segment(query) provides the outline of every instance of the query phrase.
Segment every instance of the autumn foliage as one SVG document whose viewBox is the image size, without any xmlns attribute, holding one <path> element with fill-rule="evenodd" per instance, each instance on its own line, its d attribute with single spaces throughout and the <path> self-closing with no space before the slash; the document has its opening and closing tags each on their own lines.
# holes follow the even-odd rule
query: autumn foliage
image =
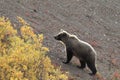
<svg viewBox="0 0 120 80">
<path fill-rule="evenodd" d="M 117 71 L 115 71 L 112 76 L 112 79 L 110 80 L 120 80 L 120 73 Z"/>
<path fill-rule="evenodd" d="M 43 34 L 38 34 L 38 35 L 34 33 L 32 29 L 22 18 L 18 17 L 18 19 L 21 25 L 22 25 L 20 30 L 20 34 L 18 34 L 16 29 L 14 29 L 10 21 L 7 19 L 3 17 L 1 17 L 0 20 L 0 80 L 67 80 L 68 77 L 60 71 L 60 68 L 55 68 L 51 63 L 51 61 L 48 56 L 44 55 L 50 50 L 42 45 L 43 39 Z"/>
</svg>

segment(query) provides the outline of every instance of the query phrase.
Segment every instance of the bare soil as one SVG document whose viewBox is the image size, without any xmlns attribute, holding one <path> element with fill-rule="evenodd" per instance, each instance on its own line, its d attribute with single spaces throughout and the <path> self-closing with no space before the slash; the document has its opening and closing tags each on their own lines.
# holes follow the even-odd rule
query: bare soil
<svg viewBox="0 0 120 80">
<path fill-rule="evenodd" d="M 55 64 L 62 67 L 62 70 L 67 71 L 71 74 L 70 75 L 73 79 L 70 80 L 94 80 L 94 76 L 89 76 L 88 73 L 90 72 L 89 69 L 81 70 L 77 68 L 76 69 L 76 65 L 80 65 L 80 64 L 76 58 L 73 58 L 70 64 L 66 65 L 62 63 L 63 59 L 64 61 L 66 57 L 64 46 L 55 40 L 54 40 L 53 36 L 58 33 L 60 29 L 63 29 L 75 35 L 80 39 L 85 41 L 91 44 L 95 49 L 97 53 L 97 63 L 96 61 L 97 68 L 99 72 L 106 80 L 110 80 L 111 75 L 116 71 L 120 71 L 120 0 L 0 0 L 0 16 L 5 16 L 9 18 L 14 24 L 16 24 L 15 28 L 20 29 L 16 16 L 19 16 L 26 20 L 34 29 L 36 33 L 43 33 L 45 38 L 44 43 L 44 45 L 48 47 L 51 50 L 48 54 L 52 60 L 53 64 Z"/>
</svg>

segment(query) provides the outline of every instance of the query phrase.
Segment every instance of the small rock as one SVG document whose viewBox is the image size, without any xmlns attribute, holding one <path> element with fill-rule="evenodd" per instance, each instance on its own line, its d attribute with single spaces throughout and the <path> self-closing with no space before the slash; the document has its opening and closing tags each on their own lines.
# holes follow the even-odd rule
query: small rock
<svg viewBox="0 0 120 80">
<path fill-rule="evenodd" d="M 117 20 L 115 23 L 116 24 L 118 24 Z"/>
<path fill-rule="evenodd" d="M 103 34 L 103 36 L 106 36 L 106 34 Z"/>
<path fill-rule="evenodd" d="M 107 38 L 107 41 L 110 41 L 110 38 Z"/>
<path fill-rule="evenodd" d="M 37 12 L 37 10 L 35 9 L 32 11 Z"/>
</svg>

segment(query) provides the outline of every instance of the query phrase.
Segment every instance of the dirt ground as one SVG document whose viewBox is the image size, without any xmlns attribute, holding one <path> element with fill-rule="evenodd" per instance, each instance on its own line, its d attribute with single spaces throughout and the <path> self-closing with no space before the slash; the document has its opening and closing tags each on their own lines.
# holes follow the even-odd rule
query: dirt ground
<svg viewBox="0 0 120 80">
<path fill-rule="evenodd" d="M 62 70 L 67 71 L 69 72 L 73 79 L 70 80 L 94 80 L 93 76 L 89 76 L 88 73 L 91 72 L 87 69 L 83 70 L 81 70 L 75 67 L 80 64 L 77 59 L 73 58 L 70 64 L 66 65 L 61 62 L 65 60 L 66 56 L 64 48 L 64 46 L 55 40 L 54 40 L 53 36 L 58 33 L 60 29 L 63 29 L 75 35 L 80 39 L 85 41 L 91 44 L 95 49 L 97 53 L 97 63 L 96 61 L 97 68 L 99 72 L 107 80 L 110 80 L 111 75 L 116 71 L 120 71 L 120 0 L 0 0 L 0 16 L 5 16 L 9 18 L 13 23 L 18 24 L 14 27 L 18 29 L 19 29 L 18 20 L 17 22 L 16 16 L 19 16 L 26 20 L 35 30 L 36 33 L 43 33 L 45 38 L 44 43 L 44 45 L 48 47 L 51 51 L 47 54 L 51 57 L 53 63 L 62 67 Z"/>
</svg>

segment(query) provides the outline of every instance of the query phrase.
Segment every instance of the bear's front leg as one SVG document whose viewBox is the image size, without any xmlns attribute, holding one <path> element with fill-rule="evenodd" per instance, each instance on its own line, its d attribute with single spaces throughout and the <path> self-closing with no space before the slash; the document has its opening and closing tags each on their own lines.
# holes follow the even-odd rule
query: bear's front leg
<svg viewBox="0 0 120 80">
<path fill-rule="evenodd" d="M 81 64 L 81 66 L 77 66 L 78 68 L 83 69 L 86 67 L 86 62 L 84 60 L 80 60 L 79 58 L 79 60 Z"/>
<path fill-rule="evenodd" d="M 69 63 L 73 56 L 72 50 L 68 48 L 66 49 L 67 53 L 67 61 L 65 63 L 63 60 L 64 65 L 65 64 Z"/>
</svg>

